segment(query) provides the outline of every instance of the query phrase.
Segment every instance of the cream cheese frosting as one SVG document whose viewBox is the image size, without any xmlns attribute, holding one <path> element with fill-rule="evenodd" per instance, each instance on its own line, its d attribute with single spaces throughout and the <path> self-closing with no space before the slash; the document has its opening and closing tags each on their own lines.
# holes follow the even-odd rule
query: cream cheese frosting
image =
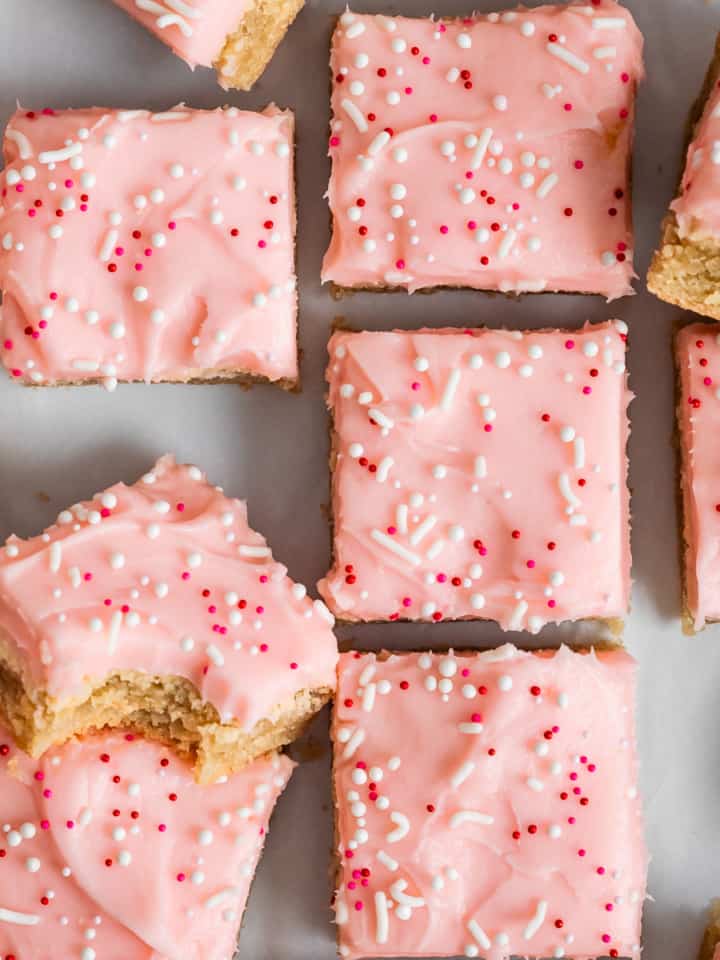
<svg viewBox="0 0 720 960">
<path fill-rule="evenodd" d="M 217 59 L 228 37 L 238 27 L 245 12 L 252 4 L 249 0 L 113 0 L 116 4 L 149 29 L 191 67 L 202 66 L 211 67 Z"/>
<path fill-rule="evenodd" d="M 0 177 L 0 285 L 4 301 L 0 318 L 0 357 L 14 380 L 35 385 L 100 380 L 111 390 L 118 382 L 232 378 L 242 375 L 294 383 L 298 376 L 294 258 L 293 115 L 271 106 L 259 114 L 231 108 L 205 111 L 179 107 L 164 113 L 130 110 L 18 111 L 10 121 L 4 137 L 5 170 Z"/>
<path fill-rule="evenodd" d="M 483 653 L 341 654 L 333 727 L 338 869 L 335 914 L 342 958 L 463 956 L 499 960 L 509 957 L 638 957 L 647 864 L 636 778 L 634 715 L 635 662 L 623 651 L 577 654 L 568 649 L 532 655 L 509 646 Z"/>
<path fill-rule="evenodd" d="M 720 237 L 720 82 L 715 81 L 687 151 L 685 167 L 678 196 L 671 202 L 671 208 L 675 215 L 679 237 L 696 240 Z"/>
<path fill-rule="evenodd" d="M 545 623 L 589 617 L 616 618 L 628 611 L 630 584 L 629 508 L 626 481 L 629 395 L 625 369 L 626 324 L 615 320 L 574 331 L 434 330 L 384 333 L 337 332 L 329 342 L 329 405 L 334 422 L 333 514 L 334 518 L 334 565 L 319 589 L 336 616 L 346 620 L 441 620 L 465 618 L 495 619 L 506 629 L 538 631 Z"/>
<path fill-rule="evenodd" d="M 177 464 L 172 457 L 165 457 L 135 485 L 116 484 L 89 500 L 62 511 L 47 532 L 25 541 L 11 536 L 0 551 L 0 628 L 10 644 L 10 663 L 19 669 L 27 687 L 45 690 L 58 701 L 87 697 L 97 682 L 113 671 L 129 670 L 183 677 L 192 682 L 204 700 L 215 706 L 223 721 L 237 723 L 246 733 L 303 690 L 334 688 L 337 647 L 328 608 L 287 576 L 286 568 L 274 560 L 265 539 L 249 527 L 246 504 L 211 486 L 197 467 Z"/>
<path fill-rule="evenodd" d="M 685 554 L 685 596 L 689 614 L 696 629 L 701 629 L 707 621 L 720 620 L 720 500 L 717 489 L 717 477 L 720 472 L 720 452 L 717 445 L 717 431 L 720 426 L 720 337 L 714 324 L 696 323 L 681 329 L 677 335 L 676 356 L 680 386 L 678 405 L 679 440 L 681 448 Z"/>
<path fill-rule="evenodd" d="M 642 38 L 629 12 L 610 0 L 595 0 L 448 20 L 418 19 L 344 13 L 335 29 L 331 54 L 332 94 L 330 207 L 333 219 L 332 239 L 323 264 L 323 279 L 341 286 L 418 288 L 456 286 L 511 292 L 554 290 L 600 293 L 611 299 L 631 292 L 633 242 L 629 174 L 636 83 L 642 78 Z"/>
<path fill-rule="evenodd" d="M 7 733 L 0 729 L 0 955 L 5 960 L 215 960 L 232 960 L 238 929 L 275 802 L 289 780 L 294 764 L 284 756 L 260 759 L 229 780 L 206 788 L 195 785 L 190 768 L 158 745 L 119 733 L 70 743 L 34 762 L 16 749 Z"/>
</svg>

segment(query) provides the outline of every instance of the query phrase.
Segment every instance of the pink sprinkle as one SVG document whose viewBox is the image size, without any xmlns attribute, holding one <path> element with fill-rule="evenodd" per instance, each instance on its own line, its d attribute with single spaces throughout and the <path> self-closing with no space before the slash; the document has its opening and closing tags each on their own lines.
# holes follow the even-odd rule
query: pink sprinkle
<svg viewBox="0 0 720 960">
<path fill-rule="evenodd" d="M 34 218 L 36 215 L 36 211 L 33 207 L 27 211 L 28 215 L 30 218 Z"/>
<path fill-rule="evenodd" d="M 268 644 L 266 643 L 262 643 L 259 648 L 261 652 L 267 652 L 268 648 Z"/>
<path fill-rule="evenodd" d="M 465 176 L 466 179 L 470 180 L 474 179 L 474 173 L 471 171 L 466 171 Z"/>
<path fill-rule="evenodd" d="M 412 602 L 411 598 L 407 597 L 403 598 L 402 603 L 404 607 L 408 607 L 411 606 Z"/>
<path fill-rule="evenodd" d="M 601 940 L 602 938 L 602 942 L 607 943 L 609 943 L 611 939 L 609 935 L 607 934 L 603 934 Z"/>
<path fill-rule="evenodd" d="M 411 389 L 415 391 L 419 390 L 421 388 L 421 384 L 416 381 L 411 384 Z"/>
<path fill-rule="evenodd" d="M 363 908 L 363 903 L 360 901 L 356 901 L 354 905 L 356 911 L 361 911 Z"/>
<path fill-rule="evenodd" d="M 190 579 L 190 573 L 186 571 L 182 573 L 182 579 L 185 580 L 185 581 Z"/>
<path fill-rule="evenodd" d="M 347 886 L 349 890 L 355 890 L 357 885 L 353 880 L 349 881 Z M 354 871 L 354 874 L 360 875 L 358 871 Z"/>
<path fill-rule="evenodd" d="M 397 528 L 395 526 L 391 525 L 387 527 L 387 532 L 389 535 L 393 535 L 397 532 Z"/>
<path fill-rule="evenodd" d="M 330 146 L 332 147 L 336 147 L 340 145 L 340 138 L 336 136 L 332 136 L 330 139 Z"/>
<path fill-rule="evenodd" d="M 438 573 L 436 579 L 438 583 L 445 583 L 447 579 L 446 575 L 443 573 Z"/>
<path fill-rule="evenodd" d="M 573 825 L 576 823 L 576 818 L 572 816 L 571 816 L 569 817 L 568 818 L 568 824 Z"/>
<path fill-rule="evenodd" d="M 429 57 L 428 56 L 424 56 L 422 59 L 422 63 L 425 65 L 431 64 L 430 63 L 431 61 Z"/>
<path fill-rule="evenodd" d="M 87 204 L 83 203 L 80 206 L 80 210 L 83 212 L 87 212 L 88 208 Z"/>
<path fill-rule="evenodd" d="M 74 829 L 74 823 L 72 820 L 68 820 L 67 822 L 66 820 L 66 828 L 70 830 Z"/>
<path fill-rule="evenodd" d="M 264 584 L 268 582 L 268 576 L 264 574 L 260 576 L 259 581 Z"/>
<path fill-rule="evenodd" d="M 168 224 L 168 228 L 171 230 L 175 230 L 177 226 L 176 222 L 171 220 Z"/>
<path fill-rule="evenodd" d="M 712 384 L 712 378 L 706 376 L 703 380 L 704 385 L 709 386 Z"/>
<path fill-rule="evenodd" d="M 578 776 L 576 772 L 572 772 L 569 777 L 571 781 L 576 781 L 578 778 Z"/>
<path fill-rule="evenodd" d="M 258 247 L 264 249 L 266 246 L 266 241 L 261 239 L 262 240 L 258 241 Z"/>
<path fill-rule="evenodd" d="M 14 377 L 18 378 L 22 376 L 22 370 L 18 368 L 13 368 L 11 371 L 13 377 Z"/>
<path fill-rule="evenodd" d="M 161 832 L 165 832 L 167 828 L 165 824 L 163 823 L 162 823 L 158 825 L 158 831 Z"/>
<path fill-rule="evenodd" d="M 529 569 L 533 569 L 536 565 L 534 560 L 528 560 L 526 565 Z"/>
<path fill-rule="evenodd" d="M 437 114 L 434 113 L 429 116 L 430 122 L 435 123 L 438 119 Z"/>
<path fill-rule="evenodd" d="M 447 234 L 449 231 L 449 229 L 447 225 L 442 225 L 440 228 L 440 232 L 443 234 Z"/>
<path fill-rule="evenodd" d="M 586 855 L 586 850 L 581 848 L 581 849 L 578 850 L 578 856 L 583 857 Z"/>
<path fill-rule="evenodd" d="M 613 904 L 609 903 L 608 902 L 605 906 L 606 911 L 610 912 L 614 909 Z"/>
<path fill-rule="evenodd" d="M 43 320 L 40 320 L 38 324 L 39 328 L 42 329 L 46 329 L 47 327 L 47 321 Z"/>
<path fill-rule="evenodd" d="M 123 247 L 120 246 L 115 248 L 115 255 L 120 256 L 124 255 L 125 251 Z"/>
<path fill-rule="evenodd" d="M 13 341 L 9 339 L 6 339 L 3 345 L 6 350 L 11 350 L 13 347 Z"/>
<path fill-rule="evenodd" d="M 290 663 L 290 667 L 293 671 L 294 670 L 298 669 L 298 665 L 296 662 L 292 662 Z"/>
<path fill-rule="evenodd" d="M 49 298 L 49 299 L 54 301 L 58 299 L 58 293 L 54 291 L 50 293 Z"/>
<path fill-rule="evenodd" d="M 584 168 L 584 162 L 581 160 L 576 160 L 574 164 L 576 170 L 581 170 Z"/>
<path fill-rule="evenodd" d="M 64 184 L 67 189 L 71 189 L 74 185 L 74 182 L 70 179 L 65 179 Z"/>
<path fill-rule="evenodd" d="M 183 873 L 178 873 L 177 876 L 177 881 L 182 883 L 185 879 L 185 874 Z"/>
<path fill-rule="evenodd" d="M 43 796 L 47 799 L 48 799 L 52 798 L 53 794 L 51 789 L 45 789 L 43 792 Z"/>
<path fill-rule="evenodd" d="M 584 386 L 582 391 L 584 395 L 590 395 L 592 392 L 592 388 L 588 386 Z"/>
<path fill-rule="evenodd" d="M 41 771 L 36 771 L 34 775 L 35 780 L 39 781 L 43 781 L 44 779 L 44 773 Z"/>
<path fill-rule="evenodd" d="M 413 92 L 413 88 L 411 87 L 406 87 L 404 92 L 405 92 L 406 95 L 411 95 Z"/>
<path fill-rule="evenodd" d="M 40 821 L 41 830 L 42 829 L 47 831 L 50 827 L 50 823 L 48 820 L 44 819 Z"/>
<path fill-rule="evenodd" d="M 406 269 L 405 268 L 405 261 L 402 259 L 398 259 L 396 262 L 396 268 L 400 270 Z"/>
<path fill-rule="evenodd" d="M 179 512 L 183 512 L 185 510 L 185 506 L 184 502 L 178 502 L 176 506 L 176 510 Z"/>
<path fill-rule="evenodd" d="M 147 257 L 151 257 L 153 252 L 151 248 L 147 248 L 144 251 L 144 255 Z"/>
<path fill-rule="evenodd" d="M 491 424 L 485 424 L 484 427 L 485 432 L 492 432 L 493 427 L 492 426 Z"/>
<path fill-rule="evenodd" d="M 143 270 L 143 265 L 140 263 L 135 263 L 134 268 L 135 270 L 139 272 Z"/>
<path fill-rule="evenodd" d="M 256 608 L 257 615 L 258 614 L 263 614 L 264 612 L 264 608 L 262 605 L 258 605 Z"/>
<path fill-rule="evenodd" d="M 20 193 L 24 192 L 25 187 L 22 183 L 16 185 L 15 190 L 16 188 L 16 192 Z"/>
<path fill-rule="evenodd" d="M 470 672 L 468 668 L 464 668 L 461 670 L 461 674 L 464 678 L 465 677 L 469 676 Z"/>
<path fill-rule="evenodd" d="M 605 868 L 601 866 L 599 867 L 598 867 L 596 872 L 597 872 L 598 875 L 604 875 L 605 873 Z"/>
<path fill-rule="evenodd" d="M 482 715 L 478 713 L 473 713 L 471 716 L 471 721 L 475 723 L 478 723 L 482 721 Z"/>
<path fill-rule="evenodd" d="M 574 340 L 569 339 L 565 341 L 565 348 L 569 350 L 574 348 L 575 344 Z"/>
<path fill-rule="evenodd" d="M 596 765 L 592 763 L 588 765 L 588 771 L 592 773 L 593 772 L 596 770 Z"/>
<path fill-rule="evenodd" d="M 556 602 L 554 599 L 550 599 L 547 604 L 549 608 L 553 608 L 556 606 Z"/>
<path fill-rule="evenodd" d="M 572 111 L 573 107 L 571 103 L 565 103 L 564 106 L 564 110 L 568 112 Z"/>
</svg>

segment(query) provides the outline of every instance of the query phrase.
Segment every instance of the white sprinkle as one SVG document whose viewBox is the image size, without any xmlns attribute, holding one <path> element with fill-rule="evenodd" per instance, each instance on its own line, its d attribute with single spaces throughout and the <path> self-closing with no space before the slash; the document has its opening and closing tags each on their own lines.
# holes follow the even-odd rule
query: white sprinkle
<svg viewBox="0 0 720 960">
<path fill-rule="evenodd" d="M 443 411 L 448 411 L 451 407 L 455 394 L 461 378 L 461 371 L 457 368 L 453 368 L 449 375 L 440 402 L 440 406 Z"/>
<path fill-rule="evenodd" d="M 571 489 L 569 476 L 565 473 L 559 474 L 558 483 L 559 489 L 563 497 L 574 507 L 580 506 L 581 502 Z"/>
<path fill-rule="evenodd" d="M 390 134 L 385 131 L 380 131 L 371 142 L 367 149 L 367 153 L 372 156 L 376 156 L 390 141 Z"/>
<path fill-rule="evenodd" d="M 503 259 L 507 257 L 511 251 L 517 237 L 516 230 L 510 229 L 505 234 L 500 245 L 498 253 L 499 258 Z"/>
<path fill-rule="evenodd" d="M 348 39 L 354 39 L 360 36 L 364 33 L 366 28 L 364 23 L 360 21 L 356 21 L 347 29 L 345 34 Z"/>
<path fill-rule="evenodd" d="M 378 424 L 378 425 L 387 429 L 392 429 L 394 426 L 394 421 L 388 417 L 381 411 L 375 408 L 370 408 L 367 415 Z"/>
<path fill-rule="evenodd" d="M 38 156 L 38 161 L 43 164 L 49 164 L 61 162 L 72 158 L 82 153 L 83 148 L 81 143 L 72 143 L 67 146 L 57 150 L 40 152 Z"/>
<path fill-rule="evenodd" d="M 512 613 L 508 625 L 508 629 L 513 630 L 520 629 L 524 617 L 528 609 L 528 603 L 524 600 L 520 600 L 517 604 Z"/>
<path fill-rule="evenodd" d="M 215 644 L 210 644 L 206 646 L 206 654 L 216 666 L 220 667 L 224 666 L 225 661 L 222 653 Z"/>
<path fill-rule="evenodd" d="M 396 829 L 387 834 L 386 838 L 387 842 L 392 843 L 398 842 L 406 836 L 410 829 L 410 824 L 408 819 L 404 814 L 397 812 L 391 812 L 390 817 L 391 821 L 396 824 Z"/>
<path fill-rule="evenodd" d="M 487 464 L 485 456 L 480 455 L 475 458 L 474 465 L 474 473 L 476 477 L 483 478 L 487 476 Z"/>
<path fill-rule="evenodd" d="M 455 788 L 459 786 L 471 775 L 475 768 L 475 763 L 471 761 L 467 761 L 461 765 L 451 778 L 451 785 Z"/>
<path fill-rule="evenodd" d="M 387 479 L 389 473 L 394 463 L 394 459 L 388 455 L 382 459 L 378 466 L 376 474 L 377 482 L 384 483 Z"/>
<path fill-rule="evenodd" d="M 576 437 L 573 442 L 574 444 L 574 466 L 579 469 L 585 466 L 585 443 L 583 437 Z"/>
<path fill-rule="evenodd" d="M 493 128 L 485 128 L 480 135 L 471 162 L 471 168 L 475 170 L 481 167 L 488 147 L 493 135 Z"/>
<path fill-rule="evenodd" d="M 345 747 L 343 754 L 344 758 L 349 758 L 353 756 L 356 751 L 365 739 L 365 732 L 361 729 L 357 729 L 351 735 Z"/>
<path fill-rule="evenodd" d="M 497 367 L 501 369 L 505 369 L 510 366 L 511 360 L 509 353 L 506 351 L 499 351 L 495 357 L 494 362 Z"/>
<path fill-rule="evenodd" d="M 506 96 L 500 95 L 496 95 L 493 99 L 493 105 L 496 110 L 503 112 L 507 110 L 508 106 L 508 101 Z"/>
<path fill-rule="evenodd" d="M 476 920 L 472 919 L 468 922 L 468 930 L 475 940 L 483 949 L 488 950 L 491 946 L 491 942 L 487 935 L 479 925 Z"/>
<path fill-rule="evenodd" d="M 269 558 L 271 555 L 271 549 L 266 546 L 246 545 L 242 544 L 238 546 L 238 551 L 239 555 L 251 558 Z"/>
<path fill-rule="evenodd" d="M 378 860 L 392 872 L 396 871 L 399 867 L 399 863 L 382 850 L 379 850 L 376 856 Z"/>
<path fill-rule="evenodd" d="M 539 900 L 535 913 L 526 927 L 523 935 L 525 940 L 530 940 L 538 931 L 542 925 L 545 919 L 548 905 L 546 900 Z"/>
<path fill-rule="evenodd" d="M 451 816 L 450 821 L 450 827 L 453 829 L 467 822 L 476 823 L 484 825 L 492 825 L 494 822 L 494 817 L 481 812 L 470 810 L 460 810 Z"/>
<path fill-rule="evenodd" d="M 536 191 L 536 196 L 540 199 L 544 199 L 559 182 L 559 178 L 556 173 L 551 173 L 542 180 Z"/>
<path fill-rule="evenodd" d="M 421 557 L 406 548 L 384 532 L 377 529 L 373 529 L 370 535 L 375 541 L 408 562 L 414 566 L 419 566 L 421 562 Z"/>
<path fill-rule="evenodd" d="M 419 545 L 426 535 L 433 529 L 437 522 L 437 517 L 431 513 L 419 525 L 411 536 L 410 541 L 411 545 L 415 546 Z"/>
<path fill-rule="evenodd" d="M 460 33 L 456 39 L 457 45 L 462 49 L 468 49 L 472 47 L 472 41 L 470 35 L 466 33 Z"/>
<path fill-rule="evenodd" d="M 364 133 L 368 131 L 368 125 L 364 115 L 354 102 L 346 98 L 341 101 L 341 107 L 352 121 L 359 132 Z"/>
<path fill-rule="evenodd" d="M 387 900 L 384 891 L 376 891 L 374 899 L 376 914 L 376 943 L 383 944 L 387 942 L 389 933 L 389 926 Z"/>
<path fill-rule="evenodd" d="M 587 74 L 590 69 L 589 64 L 560 44 L 555 42 L 549 42 L 546 46 L 546 50 L 556 58 L 561 60 L 581 74 Z"/>
<path fill-rule="evenodd" d="M 617 48 L 614 46 L 602 46 L 593 49 L 593 55 L 597 60 L 610 59 L 614 59 L 617 54 Z"/>
<path fill-rule="evenodd" d="M 625 29 L 627 24 L 623 18 L 605 17 L 597 17 L 592 19 L 592 27 L 595 29 Z"/>
<path fill-rule="evenodd" d="M 49 565 L 52 573 L 57 573 L 60 568 L 62 560 L 62 546 L 60 542 L 56 541 L 51 544 L 49 555 Z"/>
<path fill-rule="evenodd" d="M 537 778 L 529 777 L 526 782 L 528 787 L 535 792 L 542 792 L 544 789 L 544 784 Z"/>
</svg>

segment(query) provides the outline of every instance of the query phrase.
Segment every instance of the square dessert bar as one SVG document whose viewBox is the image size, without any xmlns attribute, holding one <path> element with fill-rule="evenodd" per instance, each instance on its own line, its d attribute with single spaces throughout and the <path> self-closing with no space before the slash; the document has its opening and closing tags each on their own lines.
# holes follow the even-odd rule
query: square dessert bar
<svg viewBox="0 0 720 960">
<path fill-rule="evenodd" d="M 703 628 L 706 623 L 720 620 L 720 498 L 717 491 L 717 478 L 720 473 L 720 453 L 717 442 L 717 433 L 720 422 L 720 329 L 713 324 L 697 323 L 680 329 L 676 337 L 676 358 L 678 377 L 678 399 L 677 414 L 679 435 L 683 513 L 684 565 L 684 609 L 686 626 L 690 632 Z"/>
<path fill-rule="evenodd" d="M 271 107 L 258 114 L 232 108 L 207 111 L 179 108 L 166 112 L 87 110 L 19 112 L 9 122 L 4 141 L 6 167 L 0 178 L 0 289 L 4 295 L 0 326 L 0 358 L 16 380 L 33 385 L 102 382 L 111 390 L 120 381 L 226 381 L 271 380 L 290 389 L 298 380 L 294 246 L 293 115 Z"/>
<path fill-rule="evenodd" d="M 720 900 L 716 900 L 712 902 L 710 910 L 710 919 L 707 926 L 700 953 L 699 960 L 720 960 Z"/>
<path fill-rule="evenodd" d="M 665 301 L 715 319 L 720 319 L 720 51 L 720 50 L 720 37 L 716 43 L 714 56 L 709 68 L 703 90 L 691 116 L 694 126 L 687 151 L 686 162 L 678 193 L 663 224 L 660 247 L 653 258 L 647 279 L 648 289 Z"/>
<path fill-rule="evenodd" d="M 568 3 L 446 21 L 343 13 L 332 39 L 332 116 L 329 152 L 333 162 L 328 194 L 334 227 L 322 277 L 341 288 L 401 288 L 466 287 L 507 292 L 572 291 L 616 297 L 631 293 L 633 236 L 630 190 L 630 166 L 636 84 L 642 75 L 642 38 L 630 14 L 611 0 L 590 4 Z"/>
<path fill-rule="evenodd" d="M 35 762 L 20 752 L 0 728 L 0 820 L 3 824 L 0 911 L 0 955 L 6 960 L 43 960 L 54 957 L 70 960 L 171 960 L 228 960 L 233 956 L 237 933 L 275 803 L 290 777 L 294 765 L 288 758 L 276 755 L 259 760 L 226 782 L 202 788 L 194 783 L 191 769 L 158 745 L 118 733 L 67 744 Z"/>
<path fill-rule="evenodd" d="M 332 724 L 338 869 L 335 908 L 340 953 L 343 958 L 410 957 L 557 958 L 638 957 L 647 862 L 636 780 L 634 716 L 635 663 L 625 652 L 573 653 L 567 648 L 533 655 L 508 646 L 485 653 L 342 654 L 339 667 L 339 686 Z"/>
<path fill-rule="evenodd" d="M 285 34 L 304 4 L 304 0 L 113 0 L 116 4 L 149 29 L 193 68 L 198 65 L 216 68 L 219 84 L 226 89 L 249 90 L 261 75 Z"/>
<path fill-rule="evenodd" d="M 12 536 L 0 551 L 0 705 L 20 745 L 34 756 L 74 735 L 100 728 L 126 726 L 168 743 L 195 762 L 198 779 L 207 783 L 294 739 L 333 693 L 337 652 L 331 616 L 322 601 L 312 601 L 273 558 L 265 539 L 249 527 L 246 505 L 210 485 L 197 467 L 179 465 L 166 456 L 134 486 L 119 484 L 59 514 L 56 523 L 40 536 L 25 541 Z"/>
<path fill-rule="evenodd" d="M 336 616 L 348 621 L 482 619 L 497 620 L 504 629 L 538 631 L 545 623 L 585 618 L 620 619 L 628 611 L 630 584 L 629 499 L 626 483 L 629 392 L 625 372 L 626 324 L 615 320 L 574 331 L 550 330 L 521 333 L 492 329 L 337 333 L 330 340 L 329 404 L 334 422 L 332 504 L 334 519 L 334 565 L 319 589 Z"/>
</svg>

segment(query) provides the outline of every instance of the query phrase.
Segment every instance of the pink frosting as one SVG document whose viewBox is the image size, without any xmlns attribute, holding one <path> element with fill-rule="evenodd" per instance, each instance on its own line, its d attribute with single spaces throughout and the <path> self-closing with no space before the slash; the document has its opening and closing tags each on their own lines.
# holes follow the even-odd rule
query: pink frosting
<svg viewBox="0 0 720 960">
<path fill-rule="evenodd" d="M 552 290 L 601 293 L 612 299 L 632 292 L 632 235 L 629 170 L 636 82 L 642 77 L 642 38 L 630 14 L 611 0 L 591 4 L 561 4 L 446 21 L 344 13 L 334 34 L 331 63 L 334 80 L 332 99 L 330 204 L 333 216 L 333 237 L 323 265 L 323 279 L 343 286 L 382 285 L 409 289 L 447 285 L 514 292 Z"/>
<path fill-rule="evenodd" d="M 120 379 L 154 381 L 245 372 L 272 380 L 297 378 L 294 248 L 295 213 L 292 165 L 293 115 L 270 107 L 261 114 L 231 108 L 207 112 L 179 107 L 164 114 L 96 109 L 15 113 L 6 130 L 4 144 L 6 168 L 0 179 L 0 284 L 4 297 L 0 326 L 0 357 L 15 379 L 34 384 L 101 379 L 111 390 Z"/>
<path fill-rule="evenodd" d="M 210 485 L 196 467 L 178 465 L 168 456 L 134 486 L 118 484 L 61 514 L 45 534 L 25 541 L 12 536 L 0 552 L 0 624 L 11 644 L 10 656 L 17 659 L 31 685 L 45 688 L 57 699 L 88 696 L 92 685 L 113 670 L 142 670 L 151 674 L 185 676 L 222 715 L 247 731 L 302 689 L 333 687 L 337 652 L 331 616 L 322 602 L 309 599 L 303 586 L 289 579 L 285 567 L 274 561 L 264 538 L 248 526 L 246 505 Z"/>
<path fill-rule="evenodd" d="M 625 373 L 625 323 L 614 321 L 570 331 L 513 332 L 487 329 L 380 333 L 336 333 L 330 342 L 329 403 L 335 423 L 337 460 L 333 483 L 334 566 L 319 588 L 336 615 L 349 620 L 413 619 L 427 621 L 468 617 L 498 620 L 503 628 L 537 631 L 547 622 L 592 617 L 621 617 L 628 609 L 630 585 L 629 509 L 626 482 L 627 406 L 630 400 Z"/>
<path fill-rule="evenodd" d="M 374 654 L 341 654 L 333 731 L 340 877 L 335 906 L 341 957 L 481 957 L 492 960 L 509 957 L 638 957 L 647 860 L 643 839 L 641 804 L 637 794 L 634 719 L 635 662 L 623 652 L 580 655 L 565 648 L 538 656 L 508 647 L 472 655 L 414 653 L 378 660 Z"/>
<path fill-rule="evenodd" d="M 685 553 L 685 584 L 687 605 L 696 629 L 702 628 L 706 620 L 720 620 L 720 498 L 718 494 L 717 479 L 720 468 L 720 451 L 716 442 L 720 425 L 720 335 L 715 324 L 696 323 L 681 330 L 677 337 L 676 352 L 680 381 L 678 417 L 683 466 L 682 475 Z"/>
<path fill-rule="evenodd" d="M 249 0 L 114 0 L 114 2 L 150 30 L 193 68 L 198 65 L 210 67 L 218 57 L 228 36 L 237 29 L 247 8 L 251 5 Z"/>
<path fill-rule="evenodd" d="M 701 118 L 687 152 L 686 166 L 683 174 L 679 196 L 672 202 L 671 208 L 675 213 L 679 236 L 699 240 L 720 236 L 720 82 L 717 81 L 707 101 Z"/>
<path fill-rule="evenodd" d="M 228 781 L 204 788 L 194 784 L 191 769 L 158 745 L 118 734 L 69 744 L 34 763 L 15 749 L 5 731 L 0 730 L 0 818 L 4 833 L 0 835 L 0 956 L 31 960 L 231 960 L 241 918 L 274 804 L 290 777 L 294 764 L 283 755 L 259 760 Z"/>
</svg>

